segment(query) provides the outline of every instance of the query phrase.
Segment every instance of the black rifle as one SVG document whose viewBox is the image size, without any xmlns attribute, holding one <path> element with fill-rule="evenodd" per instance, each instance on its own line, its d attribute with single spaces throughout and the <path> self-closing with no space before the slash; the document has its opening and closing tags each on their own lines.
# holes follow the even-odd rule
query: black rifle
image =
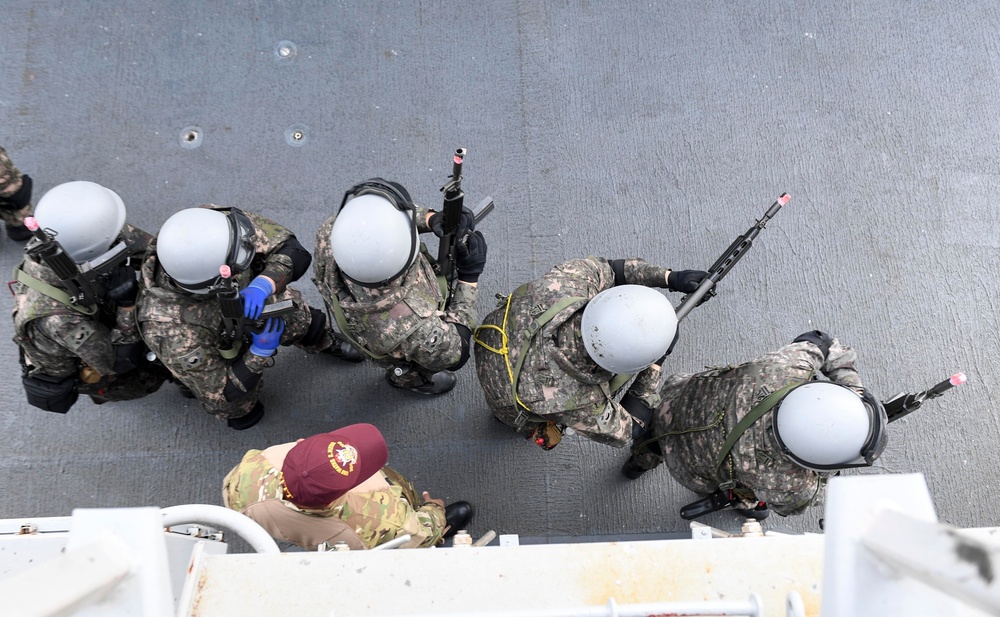
<svg viewBox="0 0 1000 617">
<path fill-rule="evenodd" d="M 729 247 L 709 270 L 709 276 L 704 279 L 697 290 L 685 296 L 676 310 L 676 316 L 678 321 L 682 320 L 705 296 L 715 296 L 715 286 L 744 255 L 751 246 L 752 242 L 769 221 L 791 198 L 787 193 L 783 193 L 771 206 L 761 219 L 745 233 L 737 237 Z"/>
<path fill-rule="evenodd" d="M 956 386 L 966 383 L 966 376 L 962 373 L 956 373 L 949 378 L 924 391 L 916 393 L 899 393 L 882 403 L 890 423 L 903 417 L 915 411 L 927 400 L 939 397 L 945 392 Z"/>
<path fill-rule="evenodd" d="M 27 217 L 24 223 L 34 236 L 25 249 L 26 254 L 42 262 L 55 273 L 67 291 L 72 304 L 93 307 L 107 304 L 104 298 L 106 276 L 131 256 L 131 252 L 124 242 L 119 242 L 108 251 L 96 259 L 79 266 L 75 262 L 65 251 L 56 238 L 57 232 L 42 230 L 34 217 Z"/>
<path fill-rule="evenodd" d="M 452 174 L 449 176 L 450 180 L 440 189 L 444 194 L 442 213 L 443 220 L 437 260 L 435 267 L 437 275 L 446 277 L 449 289 L 448 298 L 450 299 L 457 276 L 457 244 L 466 240 L 458 236 L 464 204 L 464 193 L 461 188 L 463 160 L 467 150 L 459 147 L 454 154 Z M 495 208 L 492 198 L 487 197 L 473 210 L 474 220 L 472 229 Z"/>
<path fill-rule="evenodd" d="M 232 349 L 237 342 L 242 342 L 246 334 L 251 331 L 262 331 L 268 318 L 277 317 L 295 311 L 292 299 L 265 305 L 259 318 L 248 321 L 244 315 L 243 300 L 232 276 L 230 266 L 223 265 L 220 269 L 220 281 L 210 290 L 216 294 L 222 315 L 222 321 L 220 335 L 224 342 L 223 349 Z"/>
<path fill-rule="evenodd" d="M 442 213 L 443 219 L 442 228 L 443 232 L 440 239 L 437 263 L 438 274 L 445 276 L 450 287 L 457 276 L 456 265 L 456 251 L 457 243 L 460 239 L 456 237 L 459 229 L 464 202 L 464 193 L 461 188 L 463 159 L 467 151 L 465 148 L 458 148 L 455 153 L 453 159 L 453 169 L 449 181 L 440 189 L 444 194 Z"/>
</svg>

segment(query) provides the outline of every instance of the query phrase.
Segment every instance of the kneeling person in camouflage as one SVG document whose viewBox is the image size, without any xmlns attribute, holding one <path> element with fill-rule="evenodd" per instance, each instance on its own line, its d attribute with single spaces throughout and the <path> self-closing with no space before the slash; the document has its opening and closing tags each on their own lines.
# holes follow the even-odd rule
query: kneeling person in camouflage
<svg viewBox="0 0 1000 617">
<path fill-rule="evenodd" d="M 213 415 L 226 419 L 230 427 L 241 431 L 259 422 L 265 410 L 259 399 L 263 370 L 279 345 L 295 345 L 309 353 L 326 352 L 350 361 L 362 361 L 360 353 L 337 339 L 327 326 L 325 314 L 308 306 L 299 292 L 287 286 L 307 272 L 312 258 L 289 230 L 262 216 L 232 208 L 209 205 L 180 211 L 167 219 L 142 267 L 143 290 L 140 296 L 138 320 L 143 339 L 179 382 Z M 259 319 L 268 299 L 292 302 L 292 311 L 267 321 L 261 329 L 250 328 L 252 322 Z M 230 309 L 236 300 L 235 321 Z"/>
<path fill-rule="evenodd" d="M 126 209 L 118 194 L 93 182 L 77 181 L 57 185 L 41 198 L 34 219 L 28 219 L 37 234 L 25 248 L 26 256 L 15 269 L 13 324 L 15 342 L 19 347 L 27 403 L 50 412 L 67 413 L 82 392 L 98 403 L 138 399 L 157 390 L 170 373 L 149 361 L 135 321 L 135 301 L 138 290 L 137 269 L 153 236 L 126 223 Z"/>
<path fill-rule="evenodd" d="M 468 502 L 456 502 L 447 506 L 424 491 L 421 505 L 412 484 L 385 464 L 388 457 L 387 445 L 377 428 L 369 424 L 356 424 L 330 432 L 260 450 L 250 450 L 225 478 L 222 495 L 225 506 L 242 513 L 259 523 L 277 540 L 290 542 L 308 550 L 316 550 L 320 544 L 346 543 L 351 549 L 372 549 L 407 533 L 410 537 L 404 548 L 435 546 L 468 524 L 473 512 Z"/>
<path fill-rule="evenodd" d="M 339 212 L 325 221 L 317 231 L 314 281 L 342 331 L 379 365 L 387 367 L 386 379 L 392 386 L 430 395 L 448 393 L 458 381 L 454 373 L 469 359 L 471 332 L 476 323 L 477 282 L 486 262 L 487 246 L 482 233 L 475 231 L 472 212 L 464 211 L 460 235 L 468 237 L 457 244 L 458 281 L 453 295 L 446 299 L 431 262 L 418 239 L 418 233 L 433 231 L 440 236 L 442 214 L 415 205 L 406 190 L 396 183 L 374 178 L 347 191 Z"/>
<path fill-rule="evenodd" d="M 476 370 L 488 404 L 495 417 L 547 450 L 558 444 L 565 429 L 571 429 L 587 438 L 621 448 L 646 426 L 643 418 L 636 417 L 620 403 L 627 392 L 641 399 L 655 396 L 660 374 L 659 364 L 675 339 L 677 322 L 674 309 L 664 295 L 651 287 L 691 293 L 708 274 L 700 271 L 672 271 L 637 259 L 617 260 L 591 257 L 561 262 L 541 278 L 525 284 L 498 302 L 498 308 L 486 317 L 476 333 Z"/>
</svg>

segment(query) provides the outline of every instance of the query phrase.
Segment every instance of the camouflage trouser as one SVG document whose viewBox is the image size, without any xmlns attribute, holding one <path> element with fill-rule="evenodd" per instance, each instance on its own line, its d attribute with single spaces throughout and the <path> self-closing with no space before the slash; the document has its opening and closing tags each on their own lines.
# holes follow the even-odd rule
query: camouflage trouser
<svg viewBox="0 0 1000 617">
<path fill-rule="evenodd" d="M 376 364 L 387 367 L 393 371 L 391 379 L 395 384 L 405 388 L 421 386 L 431 382 L 431 377 L 438 371 L 430 371 L 417 364 L 399 360 L 395 360 L 391 362 L 376 362 Z M 401 371 L 402 375 L 397 375 L 395 371 L 398 367 Z"/>
<path fill-rule="evenodd" d="M 146 363 L 124 374 L 100 378 L 98 382 L 91 384 L 80 383 L 77 389 L 79 393 L 89 395 L 95 404 L 139 399 L 157 391 L 163 383 L 171 378 L 169 371 L 160 364 Z"/>
<path fill-rule="evenodd" d="M 655 468 L 664 462 L 664 458 L 661 446 L 657 440 L 646 436 L 641 437 L 634 441 L 631 447 L 631 458 L 641 469 L 650 470 Z"/>
</svg>

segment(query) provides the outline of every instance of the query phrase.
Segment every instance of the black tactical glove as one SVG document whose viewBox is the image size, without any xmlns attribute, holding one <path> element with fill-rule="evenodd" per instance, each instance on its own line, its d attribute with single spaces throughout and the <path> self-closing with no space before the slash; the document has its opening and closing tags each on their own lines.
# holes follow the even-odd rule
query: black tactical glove
<svg viewBox="0 0 1000 617">
<path fill-rule="evenodd" d="M 683 270 L 679 271 L 671 271 L 667 280 L 667 288 L 672 291 L 686 293 L 692 293 L 697 290 L 702 281 L 709 276 L 708 272 L 693 270 Z"/>
<path fill-rule="evenodd" d="M 468 283 L 475 283 L 483 272 L 487 256 L 487 244 L 481 232 L 475 231 L 468 235 L 466 242 L 458 242 L 456 248 L 457 256 L 456 263 L 459 280 Z"/>
<path fill-rule="evenodd" d="M 128 266 L 124 265 L 120 265 L 109 273 L 107 284 L 106 298 L 121 307 L 129 307 L 134 306 L 138 291 L 138 287 L 135 270 Z"/>
<path fill-rule="evenodd" d="M 809 342 L 820 348 L 825 362 L 828 356 L 830 348 L 834 340 L 832 336 L 820 330 L 814 330 L 801 334 L 792 341 L 792 343 L 803 342 Z"/>
<path fill-rule="evenodd" d="M 474 231 L 475 227 L 475 217 L 473 213 L 470 209 L 463 207 L 458 228 L 456 235 L 459 239 L 465 237 L 467 233 Z M 443 227 L 444 221 L 444 217 L 443 212 L 436 212 L 429 217 L 428 225 L 436 236 L 440 238 L 444 233 Z"/>
</svg>

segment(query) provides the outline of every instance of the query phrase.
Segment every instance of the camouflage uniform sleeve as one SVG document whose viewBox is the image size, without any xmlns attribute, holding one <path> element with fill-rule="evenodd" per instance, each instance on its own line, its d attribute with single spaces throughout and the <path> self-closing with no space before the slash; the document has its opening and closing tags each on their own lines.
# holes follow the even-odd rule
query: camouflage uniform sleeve
<svg viewBox="0 0 1000 617">
<path fill-rule="evenodd" d="M 152 234 L 126 223 L 121 234 L 121 238 L 137 258 L 133 260 L 138 263 L 155 238 Z"/>
<path fill-rule="evenodd" d="M 625 279 L 628 284 L 634 284 L 658 288 L 667 288 L 667 276 L 670 271 L 666 268 L 651 264 L 639 258 L 630 258 L 625 260 L 624 269 Z"/>
<path fill-rule="evenodd" d="M 55 315 L 32 321 L 32 327 L 36 335 L 41 334 L 69 352 L 102 375 L 113 374 L 115 354 L 112 342 L 112 334 L 105 326 L 82 315 Z"/>
<path fill-rule="evenodd" d="M 136 312 L 134 307 L 116 307 L 116 323 L 110 334 L 112 344 L 116 345 L 131 344 L 140 341 L 141 337 L 137 326 L 136 317 Z"/>
<path fill-rule="evenodd" d="M 600 257 L 589 256 L 582 259 L 571 259 L 556 265 L 541 279 L 549 284 L 545 290 L 557 298 L 563 295 L 559 293 L 562 281 L 565 277 L 580 285 L 592 288 L 591 297 L 602 291 L 613 287 L 615 278 L 613 270 L 608 260 Z"/>
<path fill-rule="evenodd" d="M 419 547 L 430 547 L 439 543 L 448 526 L 445 516 L 445 509 L 440 505 L 433 503 L 428 503 L 423 505 L 417 510 L 413 512 L 413 517 L 416 521 L 416 525 L 410 524 L 406 526 L 417 530 L 416 534 L 410 532 L 414 539 L 420 539 Z"/>
<path fill-rule="evenodd" d="M 23 224 L 23 220 L 33 212 L 33 207 L 31 203 L 31 190 L 30 177 L 26 182 L 25 177 L 13 164 L 4 149 L 0 146 L 0 218 L 6 223 L 13 226 L 19 226 Z"/>
<path fill-rule="evenodd" d="M 428 214 L 432 209 L 417 205 L 416 216 L 417 230 L 419 234 L 428 233 L 432 232 L 432 230 L 427 223 L 427 218 Z"/>
<path fill-rule="evenodd" d="M 855 368 L 856 354 L 852 348 L 841 344 L 838 340 L 834 339 L 826 359 L 821 368 L 822 372 L 833 382 L 847 386 L 854 389 L 862 389 L 863 385 L 860 376 Z"/>
<path fill-rule="evenodd" d="M 660 365 L 654 364 L 643 371 L 639 373 L 635 381 L 629 389 L 629 394 L 641 400 L 644 405 L 651 409 L 656 409 L 659 405 L 660 400 L 659 391 L 659 385 L 662 374 L 662 369 Z"/>
<path fill-rule="evenodd" d="M 293 279 L 293 265 L 291 257 L 278 252 L 283 244 L 295 236 L 290 230 L 267 218 L 257 214 L 244 212 L 253 224 L 255 229 L 254 245 L 257 253 L 266 255 L 262 275 L 271 278 L 275 283 L 277 293 L 282 292 Z"/>
<path fill-rule="evenodd" d="M 5 149 L 0 146 L 0 198 L 9 198 L 20 190 L 22 183 L 22 174 L 10 159 Z"/>
<path fill-rule="evenodd" d="M 336 274 L 336 267 L 333 261 L 332 249 L 330 245 L 330 237 L 336 216 L 331 216 L 321 224 L 317 231 L 315 243 L 314 256 L 312 265 L 313 273 L 313 282 L 326 302 L 330 303 L 329 298 L 340 292 Z"/>
<path fill-rule="evenodd" d="M 261 450 L 250 450 L 245 454 L 240 463 L 227 474 L 223 482 L 222 497 L 224 506 L 237 511 L 241 511 L 253 503 L 270 498 L 281 498 L 281 493 L 275 495 L 273 490 L 268 491 L 269 485 L 274 484 L 280 475 L 278 471 L 269 466 L 261 455 Z"/>
<path fill-rule="evenodd" d="M 458 282 L 449 310 L 440 318 L 434 317 L 422 320 L 420 324 L 399 346 L 406 358 L 431 371 L 444 370 L 456 364 L 461 358 L 463 346 L 463 339 L 455 324 L 462 324 L 471 331 L 475 329 L 478 318 L 476 310 L 478 287 Z"/>
<path fill-rule="evenodd" d="M 476 308 L 478 297 L 478 286 L 459 282 L 455 285 L 455 292 L 451 299 L 448 311 L 445 316 L 445 321 L 464 325 L 472 331 L 478 323 L 478 316 Z"/>
</svg>

